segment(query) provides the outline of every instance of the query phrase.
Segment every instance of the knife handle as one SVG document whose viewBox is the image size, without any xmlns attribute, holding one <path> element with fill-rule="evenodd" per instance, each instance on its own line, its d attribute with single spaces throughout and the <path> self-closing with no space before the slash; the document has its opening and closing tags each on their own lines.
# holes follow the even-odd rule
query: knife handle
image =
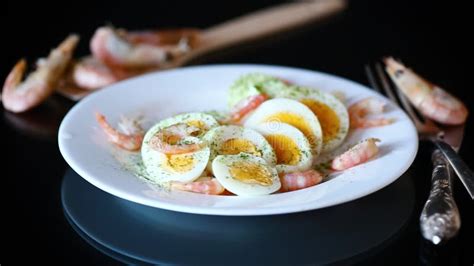
<svg viewBox="0 0 474 266">
<path fill-rule="evenodd" d="M 452 167 L 468 192 L 472 199 L 474 199 L 474 173 L 453 149 L 451 146 L 443 141 L 435 140 L 434 143 L 441 152 Z"/>
<path fill-rule="evenodd" d="M 420 218 L 420 226 L 422 234 L 425 238 L 435 244 L 438 244 L 451 238 L 457 234 L 461 225 L 459 211 L 452 195 L 451 183 L 452 179 L 452 171 L 439 149 L 436 149 L 432 155 L 433 167 L 432 180 L 432 184 L 429 197 L 422 211 Z"/>
</svg>

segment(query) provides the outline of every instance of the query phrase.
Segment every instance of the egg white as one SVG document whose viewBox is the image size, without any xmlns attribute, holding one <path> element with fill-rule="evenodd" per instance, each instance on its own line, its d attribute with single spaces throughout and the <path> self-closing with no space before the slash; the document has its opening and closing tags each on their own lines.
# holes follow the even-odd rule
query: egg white
<svg viewBox="0 0 474 266">
<path fill-rule="evenodd" d="M 216 156 L 221 155 L 221 149 L 223 144 L 227 141 L 233 139 L 241 139 L 246 140 L 252 143 L 255 147 L 261 154 L 261 156 L 265 161 L 273 167 L 276 163 L 276 157 L 271 146 L 265 138 L 259 133 L 252 129 L 239 126 L 231 125 L 227 125 L 214 128 L 207 133 L 203 138 L 207 145 L 210 149 L 210 156 L 208 168 L 209 171 L 212 171 L 211 163 Z"/>
<path fill-rule="evenodd" d="M 337 132 L 334 137 L 326 141 L 323 138 L 323 143 L 322 152 L 328 152 L 333 150 L 342 144 L 346 137 L 348 133 L 349 129 L 349 117 L 348 113 L 347 108 L 337 97 L 330 93 L 320 90 L 311 88 L 294 86 L 287 90 L 283 91 L 279 96 L 296 100 L 300 101 L 309 99 L 324 104 L 332 110 L 338 118 L 339 122 L 339 127 Z M 323 136 L 324 134 L 324 119 L 317 117 L 320 123 L 323 130 Z"/>
<path fill-rule="evenodd" d="M 286 113 L 298 116 L 308 127 L 312 136 L 313 140 L 311 149 L 314 156 L 315 157 L 320 154 L 322 147 L 322 140 L 323 138 L 321 126 L 315 114 L 305 105 L 295 100 L 283 98 L 275 98 L 264 102 L 252 113 L 244 123 L 245 127 L 254 128 L 263 123 L 270 122 L 280 122 L 287 123 L 276 118 L 271 118 L 274 116 L 282 113 Z"/>
<path fill-rule="evenodd" d="M 311 152 L 311 147 L 307 139 L 301 131 L 294 127 L 288 124 L 277 122 L 268 122 L 257 125 L 254 129 L 265 137 L 267 138 L 272 135 L 282 135 L 289 138 L 296 146 L 298 151 L 299 158 L 297 163 L 291 165 L 289 164 L 277 164 L 276 166 L 278 173 L 289 173 L 299 171 L 303 171 L 307 170 L 311 167 L 313 160 L 313 156 Z M 284 149 L 284 152 L 291 152 L 286 148 L 290 147 L 279 147 Z M 274 143 L 274 145 L 283 145 L 280 143 Z M 278 153 L 276 153 L 277 157 L 278 160 Z M 273 144 L 270 142 L 271 146 Z"/>
<path fill-rule="evenodd" d="M 279 190 L 281 186 L 281 183 L 276 168 L 271 166 L 263 159 L 259 157 L 244 153 L 241 153 L 237 155 L 219 155 L 212 161 L 212 168 L 215 176 L 220 183 L 229 191 L 239 196 L 252 196 L 267 195 Z M 266 168 L 271 174 L 271 184 L 267 186 L 258 184 L 252 184 L 246 183 L 232 177 L 230 170 L 232 166 L 236 162 L 241 162 L 243 161 L 252 162 Z"/>
<path fill-rule="evenodd" d="M 160 130 L 167 127 L 180 123 L 187 123 L 191 121 L 200 121 L 205 127 L 199 135 L 195 137 L 189 137 L 185 139 L 192 143 L 203 143 L 200 137 L 202 137 L 208 130 L 218 126 L 217 122 L 211 115 L 200 113 L 185 113 L 163 120 L 156 124 L 146 132 L 142 145 L 141 152 L 143 162 L 146 170 L 150 178 L 157 182 L 179 181 L 184 182 L 189 182 L 194 180 L 201 176 L 205 169 L 209 160 L 210 150 L 207 146 L 198 151 L 186 154 L 186 156 L 192 157 L 193 165 L 190 169 L 183 172 L 177 171 L 167 165 L 168 159 L 167 155 L 151 148 L 149 144 L 150 139 Z"/>
</svg>

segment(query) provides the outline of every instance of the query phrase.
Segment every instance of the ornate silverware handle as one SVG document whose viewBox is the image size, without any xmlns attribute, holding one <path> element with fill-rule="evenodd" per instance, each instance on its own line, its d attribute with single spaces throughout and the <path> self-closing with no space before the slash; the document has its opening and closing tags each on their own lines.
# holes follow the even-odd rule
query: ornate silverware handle
<svg viewBox="0 0 474 266">
<path fill-rule="evenodd" d="M 437 140 L 433 142 L 440 150 L 444 155 L 453 168 L 467 190 L 472 199 L 474 199 L 474 173 L 453 149 L 450 145 L 442 141 Z"/>
<path fill-rule="evenodd" d="M 452 175 L 452 170 L 440 151 L 437 148 L 432 155 L 432 159 L 434 168 L 432 175 L 432 185 L 429 197 L 424 207 L 420 217 L 420 224 L 422 235 L 428 240 L 436 244 L 449 239 L 456 235 L 460 227 L 460 218 L 457 206 L 452 195 L 451 183 Z"/>
</svg>

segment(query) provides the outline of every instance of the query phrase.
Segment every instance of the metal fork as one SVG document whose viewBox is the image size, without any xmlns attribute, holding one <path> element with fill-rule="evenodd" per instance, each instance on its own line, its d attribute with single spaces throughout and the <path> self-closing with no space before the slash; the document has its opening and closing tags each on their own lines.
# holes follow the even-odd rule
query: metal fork
<svg viewBox="0 0 474 266">
<path fill-rule="evenodd" d="M 432 157 L 433 164 L 432 185 L 429 197 L 424 207 L 420 217 L 420 225 L 423 236 L 435 244 L 445 241 L 456 235 L 460 227 L 460 215 L 452 194 L 451 184 L 452 182 L 452 170 L 448 163 L 449 159 L 442 156 L 447 157 L 441 148 L 446 148 L 444 145 L 452 149 L 448 144 L 444 143 L 440 147 L 437 142 L 442 142 L 444 131 L 437 126 L 429 119 L 415 112 L 413 108 L 401 91 L 397 88 L 391 85 L 381 64 L 376 62 L 374 72 L 368 64 L 364 67 L 371 87 L 377 91 L 386 95 L 397 105 L 404 109 L 414 123 L 420 137 L 420 139 L 427 139 L 432 141 L 438 148 L 433 152 Z M 383 92 L 376 81 L 376 76 L 380 82 Z M 465 166 L 468 172 L 471 170 Z M 401 106 L 397 103 L 400 102 Z"/>
<path fill-rule="evenodd" d="M 455 149 L 459 149 L 463 134 L 463 126 L 454 128 L 452 127 L 446 130 L 440 128 L 430 119 L 415 111 L 404 94 L 395 86 L 393 89 L 388 79 L 381 64 L 378 61 L 375 65 L 375 75 L 368 64 L 365 67 L 365 71 L 372 88 L 381 93 L 386 95 L 397 105 L 404 109 L 414 123 L 419 135 L 420 139 L 429 140 L 434 143 L 454 170 L 468 192 L 472 199 L 474 199 L 474 173 L 464 162 L 452 147 L 454 141 L 457 143 Z M 377 83 L 375 77 L 378 77 L 382 86 L 383 93 Z M 448 130 L 450 134 L 445 134 Z M 398 103 L 398 100 L 401 104 L 401 107 Z"/>
</svg>

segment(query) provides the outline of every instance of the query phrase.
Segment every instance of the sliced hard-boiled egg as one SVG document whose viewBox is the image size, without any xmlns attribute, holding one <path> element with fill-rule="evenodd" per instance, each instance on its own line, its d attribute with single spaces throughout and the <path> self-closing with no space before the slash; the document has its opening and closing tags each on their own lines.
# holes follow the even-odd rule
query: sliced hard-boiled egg
<svg viewBox="0 0 474 266">
<path fill-rule="evenodd" d="M 310 143 L 313 155 L 318 156 L 322 148 L 323 133 L 318 119 L 312 111 L 305 105 L 295 100 L 280 98 L 276 98 L 274 99 L 268 100 L 261 104 L 250 116 L 243 124 L 247 127 L 254 128 L 263 123 L 270 122 L 279 122 L 288 124 L 298 129 L 303 133 Z"/>
<path fill-rule="evenodd" d="M 165 119 L 161 121 L 148 131 L 154 131 L 155 133 L 162 128 L 180 123 L 184 123 L 190 126 L 194 126 L 200 129 L 195 135 L 198 137 L 202 137 L 206 132 L 215 127 L 219 126 L 219 124 L 215 118 L 210 114 L 196 112 L 194 113 L 185 113 L 181 114 Z"/>
<path fill-rule="evenodd" d="M 175 116 L 164 120 L 156 124 L 146 133 L 143 141 L 141 150 L 142 158 L 146 171 L 151 179 L 157 182 L 179 181 L 183 182 L 187 182 L 195 180 L 203 173 L 208 163 L 210 153 L 210 149 L 204 145 L 199 150 L 187 153 L 177 154 L 166 154 L 155 149 L 150 144 L 150 139 L 162 130 L 174 125 L 181 124 L 185 124 L 199 128 L 199 130 L 194 132 L 192 136 L 187 136 L 183 139 L 188 144 L 203 144 L 201 137 L 211 128 L 218 126 L 217 121 L 210 115 L 199 113 L 189 113 Z"/>
<path fill-rule="evenodd" d="M 254 129 L 263 135 L 271 145 L 277 157 L 277 163 L 276 167 L 279 173 L 288 173 L 307 170 L 312 166 L 313 156 L 311 152 L 311 147 L 307 139 L 301 131 L 294 127 L 288 124 L 277 122 L 268 122 L 257 125 Z"/>
<path fill-rule="evenodd" d="M 227 125 L 214 128 L 207 133 L 203 138 L 208 145 L 211 151 L 210 158 L 210 163 L 218 155 L 235 155 L 243 152 L 263 158 L 269 164 L 273 166 L 276 164 L 276 157 L 272 148 L 266 139 L 259 133 L 252 129 L 233 125 Z M 209 165 L 209 170 L 212 170 L 211 165 Z"/>
<path fill-rule="evenodd" d="M 240 196 L 250 196 L 267 195 L 279 190 L 281 186 L 280 180 L 276 169 L 268 164 L 265 160 L 260 157 L 245 153 L 241 153 L 236 155 L 220 155 L 215 158 L 212 163 L 213 172 L 218 181 L 229 191 Z"/>
<path fill-rule="evenodd" d="M 290 90 L 282 91 L 281 97 L 294 99 L 299 101 L 308 107 L 317 117 L 321 126 L 323 134 L 323 143 L 322 152 L 327 152 L 332 150 L 339 146 L 344 140 L 349 130 L 349 117 L 346 106 L 337 98 L 331 94 L 320 90 L 309 88 L 292 86 Z"/>
</svg>

